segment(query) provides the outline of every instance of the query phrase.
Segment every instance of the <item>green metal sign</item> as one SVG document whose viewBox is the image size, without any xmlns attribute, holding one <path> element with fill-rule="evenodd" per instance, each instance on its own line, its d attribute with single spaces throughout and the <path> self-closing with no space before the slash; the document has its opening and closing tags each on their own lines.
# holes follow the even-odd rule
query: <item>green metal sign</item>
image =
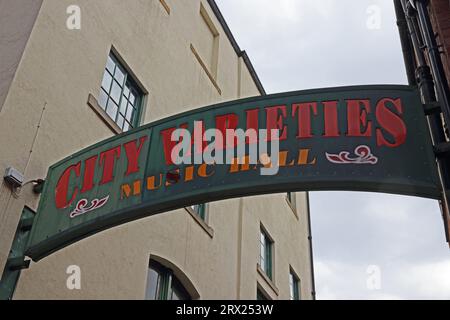
<svg viewBox="0 0 450 320">
<path fill-rule="evenodd" d="M 143 217 L 190 205 L 235 197 L 289 191 L 346 190 L 384 192 L 440 199 L 436 165 L 425 117 L 417 89 L 406 86 L 359 86 L 294 92 L 263 96 L 228 102 L 187 112 L 143 126 L 93 145 L 65 159 L 50 167 L 30 238 L 26 254 L 36 261 L 63 247 L 102 230 Z M 226 134 L 233 129 L 252 130 L 278 130 L 276 137 L 248 136 L 229 139 Z M 277 150 L 273 146 L 264 155 L 260 153 L 255 164 L 246 153 L 256 144 L 260 144 L 263 139 L 269 144 L 277 142 Z M 236 155 L 231 161 L 204 161 L 203 155 L 218 156 L 221 151 L 231 151 Z M 227 143 L 221 146 L 217 137 L 209 139 L 205 138 L 210 129 L 223 133 Z M 193 136 L 180 135 L 174 140 L 176 129 L 184 129 Z M 264 175 L 261 169 L 275 168 L 275 173 Z M 239 153 L 238 146 L 244 146 L 244 153 Z M 202 141 L 198 144 L 199 129 Z M 181 158 L 191 160 L 178 163 Z"/>
</svg>

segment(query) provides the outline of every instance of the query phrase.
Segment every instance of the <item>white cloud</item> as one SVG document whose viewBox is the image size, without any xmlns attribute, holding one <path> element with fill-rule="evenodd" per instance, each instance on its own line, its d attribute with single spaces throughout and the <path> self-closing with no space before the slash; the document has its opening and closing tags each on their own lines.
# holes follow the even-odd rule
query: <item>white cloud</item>
<svg viewBox="0 0 450 320">
<path fill-rule="evenodd" d="M 423 264 L 410 266 L 400 273 L 401 274 L 400 281 L 406 286 L 410 287 L 410 294 L 425 299 L 443 299 L 450 300 L 450 257 L 449 259 L 432 263 L 425 263 Z"/>
</svg>

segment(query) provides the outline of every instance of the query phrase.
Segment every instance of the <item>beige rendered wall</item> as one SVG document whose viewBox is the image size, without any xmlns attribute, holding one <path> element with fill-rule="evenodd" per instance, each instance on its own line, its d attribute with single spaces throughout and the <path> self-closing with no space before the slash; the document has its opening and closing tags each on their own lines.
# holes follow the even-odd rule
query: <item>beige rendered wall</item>
<svg viewBox="0 0 450 320">
<path fill-rule="evenodd" d="M 197 35 L 204 22 L 200 15 L 200 0 L 179 1 L 166 0 L 170 15 L 158 0 L 144 1 L 45 0 L 43 4 L 31 36 L 0 114 L 0 170 L 12 165 L 24 173 L 26 180 L 45 177 L 48 166 L 68 155 L 114 134 L 86 103 L 89 94 L 98 96 L 107 56 L 112 46 L 120 55 L 148 93 L 145 103 L 144 123 L 189 109 L 227 100 L 260 94 L 244 62 L 237 55 L 207 2 L 201 1 L 219 34 L 217 77 L 212 81 L 193 53 L 192 47 L 201 47 L 202 38 Z M 289 265 L 302 279 L 302 298 L 311 298 L 311 274 L 309 256 L 307 211 L 305 194 L 299 193 L 297 197 L 297 217 L 282 194 L 228 200 L 209 204 L 208 226 L 203 226 L 184 209 L 139 220 L 102 232 L 68 247 L 36 263 L 23 272 L 14 295 L 14 299 L 144 299 L 149 256 L 153 255 L 168 260 L 185 273 L 203 299 L 255 299 L 257 282 L 274 299 L 289 298 Z M 13 194 L 4 184 L 0 190 L 0 268 L 3 268 L 23 206 L 37 207 L 38 199 L 31 191 L 31 184 Z M 273 284 L 269 285 L 257 271 L 259 251 L 259 230 L 261 222 L 275 241 L 275 274 Z M 66 8 L 74 3 L 80 6 L 82 15 L 81 30 L 67 30 L 66 25 Z M 66 267 L 77 264 L 81 269 L 81 290 L 68 290 L 66 286 Z"/>
<path fill-rule="evenodd" d="M 2 107 L 12 81 L 22 56 L 24 49 L 32 30 L 37 16 L 43 0 L 30 1 L 28 0 L 0 0 L 0 111 Z"/>
</svg>

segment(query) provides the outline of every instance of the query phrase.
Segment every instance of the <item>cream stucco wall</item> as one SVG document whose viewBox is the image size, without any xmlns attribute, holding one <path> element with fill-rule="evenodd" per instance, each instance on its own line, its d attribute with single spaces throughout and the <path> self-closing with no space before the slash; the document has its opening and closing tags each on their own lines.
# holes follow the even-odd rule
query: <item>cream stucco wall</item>
<svg viewBox="0 0 450 320">
<path fill-rule="evenodd" d="M 148 94 L 145 100 L 143 124 L 185 110 L 223 101 L 260 94 L 243 59 L 238 56 L 206 0 L 203 5 L 219 33 L 217 76 L 217 89 L 192 52 L 191 46 L 208 46 L 200 42 L 211 40 L 197 36 L 204 23 L 200 15 L 200 0 L 177 1 L 165 0 L 170 9 L 169 15 L 159 1 L 134 1 L 45 0 L 0 113 L 0 171 L 11 165 L 24 173 L 26 180 L 45 177 L 47 169 L 50 165 L 76 151 L 114 134 L 87 104 L 88 94 L 98 96 L 107 56 L 112 46 L 127 64 Z M 144 299 L 149 257 L 155 255 L 168 260 L 185 273 L 203 299 L 255 299 L 257 284 L 274 299 L 289 299 L 289 266 L 301 277 L 301 298 L 310 299 L 312 290 L 306 194 L 297 192 L 297 215 L 292 210 L 283 194 L 227 200 L 209 204 L 208 226 L 214 231 L 212 236 L 184 209 L 146 218 L 104 231 L 70 246 L 42 260 L 23 271 L 15 293 L 14 299 Z M 14 194 L 4 183 L 0 190 L 0 268 L 3 269 L 23 205 L 37 208 L 38 197 L 32 193 L 30 184 Z M 273 286 L 269 285 L 257 271 L 259 251 L 259 232 L 261 223 L 275 241 L 275 261 Z M 79 265 L 82 273 L 82 290 L 66 289 L 66 268 L 70 265 Z M 66 8 L 73 4 L 79 5 L 82 11 L 81 30 L 66 29 Z"/>
</svg>

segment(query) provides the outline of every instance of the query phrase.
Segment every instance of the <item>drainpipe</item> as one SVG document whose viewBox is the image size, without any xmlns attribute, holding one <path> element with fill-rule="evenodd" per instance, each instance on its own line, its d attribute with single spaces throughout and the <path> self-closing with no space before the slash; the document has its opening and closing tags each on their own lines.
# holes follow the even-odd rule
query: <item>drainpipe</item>
<svg viewBox="0 0 450 320">
<path fill-rule="evenodd" d="M 306 200 L 307 210 L 308 226 L 308 230 L 309 236 L 308 234 L 310 258 L 311 280 L 312 289 L 311 287 L 312 300 L 316 300 L 315 279 L 314 270 L 313 255 L 312 238 L 312 234 L 310 208 L 309 192 L 306 192 Z"/>
<path fill-rule="evenodd" d="M 429 125 L 432 141 L 435 148 L 447 142 L 443 125 L 441 114 L 441 109 L 444 108 L 442 104 L 437 105 L 437 100 L 434 79 L 429 67 L 423 50 L 425 46 L 420 30 L 417 19 L 417 12 L 412 1 L 404 0 L 400 0 L 402 11 L 398 5 L 398 1 L 394 0 L 398 17 L 401 21 L 402 16 L 406 17 L 406 23 L 409 34 L 408 37 L 414 50 L 416 63 L 417 67 L 416 72 L 416 81 L 422 98 L 422 102 L 426 107 L 427 120 Z M 447 241 L 450 246 L 450 239 L 448 223 L 449 221 L 448 214 L 449 202 L 446 190 L 450 190 L 450 157 L 441 157 L 437 156 L 438 171 L 442 189 L 442 201 L 440 201 L 441 210 L 444 222 L 444 227 Z M 409 63 L 408 57 L 405 57 L 405 63 Z M 401 37 L 406 35 L 401 34 Z"/>
<path fill-rule="evenodd" d="M 428 0 L 417 0 L 411 1 L 416 6 L 418 14 L 418 20 L 428 54 L 430 65 L 434 76 L 436 88 L 438 95 L 442 111 L 444 115 L 446 126 L 450 125 L 450 92 L 448 84 L 436 39 L 431 23 L 430 17 L 428 11 Z"/>
<path fill-rule="evenodd" d="M 413 86 L 417 85 L 415 77 L 415 71 L 416 67 L 412 45 L 411 40 L 408 35 L 408 27 L 404 12 L 400 0 L 394 0 L 395 12 L 396 12 L 397 24 L 399 31 L 400 39 L 403 55 L 406 71 L 408 82 L 408 84 Z"/>
<path fill-rule="evenodd" d="M 434 78 L 436 91 L 438 96 L 438 101 L 443 115 L 447 136 L 450 123 L 450 91 L 448 82 L 445 74 L 444 69 L 436 39 L 432 26 L 428 10 L 428 0 L 410 0 L 417 10 L 419 28 L 421 32 L 428 59 Z M 443 218 L 447 241 L 450 247 L 450 213 L 449 209 L 450 187 L 450 177 L 448 173 L 450 166 L 448 164 L 450 160 L 450 144 L 447 139 L 435 147 L 436 152 L 441 161 L 448 163 L 443 169 L 442 176 L 444 189 L 443 190 L 445 202 L 444 203 Z"/>
</svg>

